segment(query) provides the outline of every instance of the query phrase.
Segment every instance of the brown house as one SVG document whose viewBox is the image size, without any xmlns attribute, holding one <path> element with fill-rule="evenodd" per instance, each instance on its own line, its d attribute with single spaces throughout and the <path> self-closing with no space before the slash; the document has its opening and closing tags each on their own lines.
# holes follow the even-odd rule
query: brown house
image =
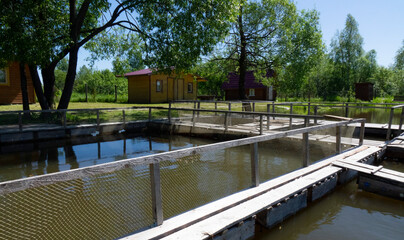
<svg viewBox="0 0 404 240">
<path fill-rule="evenodd" d="M 5 67 L 0 69 L 0 104 L 21 104 L 22 102 L 21 82 L 20 77 L 20 66 L 18 62 L 11 62 Z M 35 103 L 35 94 L 33 86 L 32 80 L 28 66 L 26 64 L 25 70 L 27 81 L 27 85 L 28 97 L 29 103 Z"/>
<path fill-rule="evenodd" d="M 128 102 L 133 103 L 159 103 L 177 100 L 195 100 L 197 96 L 197 81 L 205 81 L 205 80 L 197 76 L 190 74 L 181 75 L 173 73 L 169 75 L 164 73 L 154 72 L 150 69 L 145 69 L 129 73 L 124 75 L 128 80 Z"/>
</svg>

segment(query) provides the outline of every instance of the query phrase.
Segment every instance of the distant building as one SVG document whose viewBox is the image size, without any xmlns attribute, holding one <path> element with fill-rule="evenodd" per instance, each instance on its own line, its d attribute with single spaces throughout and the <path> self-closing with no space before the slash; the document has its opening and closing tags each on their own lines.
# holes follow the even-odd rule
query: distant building
<svg viewBox="0 0 404 240">
<path fill-rule="evenodd" d="M 17 62 L 9 62 L 7 66 L 3 68 L 0 68 L 0 104 L 21 104 L 23 100 L 22 99 L 21 85 L 20 72 L 20 64 Z M 25 66 L 25 71 L 27 80 L 27 84 L 28 98 L 29 103 L 35 103 L 36 98 L 33 86 L 32 80 L 28 66 Z"/>
<path fill-rule="evenodd" d="M 245 94 L 249 100 L 271 100 L 271 101 L 276 99 L 276 92 L 272 86 L 266 86 L 261 83 L 256 81 L 254 76 L 253 71 L 247 71 L 245 77 Z M 225 100 L 236 100 L 240 99 L 238 90 L 239 88 L 239 75 L 233 73 L 229 73 L 228 77 L 228 81 L 222 84 L 222 88 L 225 92 Z M 269 71 L 268 76 L 274 76 L 274 71 Z"/>
<path fill-rule="evenodd" d="M 355 98 L 365 101 L 370 101 L 374 99 L 373 91 L 374 93 L 373 86 L 375 84 L 367 82 L 365 83 L 356 83 L 355 86 Z"/>
<path fill-rule="evenodd" d="M 128 102 L 133 103 L 159 103 L 180 100 L 196 100 L 197 96 L 197 83 L 200 81 L 206 81 L 204 78 L 190 74 L 177 74 L 173 73 L 168 75 L 164 73 L 154 72 L 150 69 L 144 69 L 133 72 L 124 74 L 124 75 L 128 80 Z"/>
</svg>

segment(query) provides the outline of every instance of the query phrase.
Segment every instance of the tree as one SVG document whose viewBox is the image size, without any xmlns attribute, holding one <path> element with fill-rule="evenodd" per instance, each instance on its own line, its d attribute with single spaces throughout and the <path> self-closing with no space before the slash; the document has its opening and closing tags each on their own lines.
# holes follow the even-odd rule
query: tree
<svg viewBox="0 0 404 240">
<path fill-rule="evenodd" d="M 323 54 L 324 48 L 322 41 L 322 36 L 319 23 L 319 14 L 314 9 L 309 11 L 302 11 L 297 17 L 290 30 L 292 33 L 288 48 L 284 57 L 284 66 L 282 70 L 278 68 L 278 72 L 284 70 L 282 84 L 280 88 L 283 92 L 287 92 L 292 93 L 296 96 L 298 96 L 300 92 L 304 88 L 308 95 L 310 101 L 310 94 L 314 87 L 310 80 L 309 76 L 310 72 L 318 63 Z"/>
<path fill-rule="evenodd" d="M 56 1 L 46 0 L 37 5 L 37 1 L 29 0 L 23 2 L 7 0 L 2 8 L 0 38 L 8 40 L 0 42 L 0 51 L 7 51 L 7 56 L 11 56 L 16 52 L 20 52 L 27 43 L 31 50 L 24 53 L 30 57 L 17 59 L 40 67 L 44 86 L 44 92 L 43 97 L 49 106 L 53 106 L 56 65 L 68 55 L 68 68 L 64 83 L 64 86 L 58 109 L 67 109 L 73 89 L 76 73 L 79 49 L 92 40 L 99 34 L 113 27 L 120 26 L 139 35 L 146 47 L 146 61 L 149 66 L 163 68 L 174 66 L 181 70 L 191 67 L 201 54 L 207 54 L 226 32 L 226 22 L 232 17 L 234 1 L 202 0 L 188 1 L 184 0 L 170 1 L 160 1 L 156 0 L 142 1 L 125 0 L 111 2 L 107 0 L 64 0 Z M 30 42 L 21 42 L 21 36 L 12 34 L 14 18 L 24 22 L 21 32 L 28 33 Z M 14 14 L 17 6 L 21 10 Z M 39 78 L 34 77 L 34 81 L 39 82 Z M 41 94 L 37 92 L 38 97 L 42 98 Z"/>
<path fill-rule="evenodd" d="M 346 93 L 353 92 L 353 87 L 354 83 L 359 82 L 359 75 L 358 71 L 359 65 L 359 61 L 364 52 L 362 47 L 363 43 L 363 39 L 359 33 L 358 24 L 352 15 L 348 14 L 345 25 L 345 27 L 339 34 L 338 31 L 331 43 L 331 56 L 333 60 L 335 65 L 334 80 L 335 80 L 332 84 L 335 89 Z"/>
<path fill-rule="evenodd" d="M 248 70 L 254 70 L 258 72 L 265 72 L 281 62 L 280 57 L 285 49 L 285 41 L 288 41 L 290 34 L 289 30 L 295 18 L 295 6 L 287 0 L 264 0 L 260 1 L 242 1 L 238 8 L 238 15 L 237 20 L 231 23 L 230 33 L 221 47 L 225 50 L 221 55 L 226 57 L 215 57 L 218 59 L 229 61 L 232 68 L 239 76 L 239 99 L 246 99 L 244 84 L 245 82 L 245 75 Z"/>
</svg>

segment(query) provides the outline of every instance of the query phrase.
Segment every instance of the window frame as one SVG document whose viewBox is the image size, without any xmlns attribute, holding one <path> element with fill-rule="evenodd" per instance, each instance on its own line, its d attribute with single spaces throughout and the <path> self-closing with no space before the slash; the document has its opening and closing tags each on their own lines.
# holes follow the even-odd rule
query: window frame
<svg viewBox="0 0 404 240">
<path fill-rule="evenodd" d="M 193 93 L 193 82 L 188 82 L 187 88 L 187 92 L 189 93 Z"/>
<path fill-rule="evenodd" d="M 156 80 L 156 92 L 163 92 L 163 80 Z"/>
<path fill-rule="evenodd" d="M 0 86 L 8 86 L 10 85 L 9 74 L 9 68 L 7 67 L 3 67 L 5 68 L 0 68 L 0 70 L 4 71 L 5 77 L 5 82 L 0 82 Z"/>
<path fill-rule="evenodd" d="M 255 89 L 254 88 L 250 88 L 249 91 L 249 96 L 255 96 Z"/>
</svg>

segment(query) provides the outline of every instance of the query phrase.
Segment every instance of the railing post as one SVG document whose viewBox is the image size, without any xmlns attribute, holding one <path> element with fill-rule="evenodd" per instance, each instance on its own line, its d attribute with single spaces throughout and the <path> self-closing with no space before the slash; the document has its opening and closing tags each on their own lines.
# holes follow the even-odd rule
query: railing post
<svg viewBox="0 0 404 240">
<path fill-rule="evenodd" d="M 263 115 L 260 115 L 260 135 L 264 134 L 263 133 Z"/>
<path fill-rule="evenodd" d="M 316 106 L 315 104 L 314 111 L 314 115 L 317 116 L 318 108 L 317 104 Z M 317 124 L 317 118 L 314 118 L 314 124 Z"/>
<path fill-rule="evenodd" d="M 151 122 L 152 116 L 152 109 L 150 106 L 149 108 L 148 121 Z"/>
<path fill-rule="evenodd" d="M 67 117 L 66 116 L 67 112 L 65 109 L 63 112 L 63 125 L 65 129 L 67 124 L 66 121 L 67 123 Z"/>
<path fill-rule="evenodd" d="M 231 102 L 229 102 L 228 105 L 228 111 L 231 111 Z"/>
<path fill-rule="evenodd" d="M 389 121 L 388 128 L 386 136 L 386 140 L 390 140 L 392 130 L 391 129 L 393 119 L 394 115 L 394 108 L 392 107 L 390 111 L 390 116 Z"/>
<path fill-rule="evenodd" d="M 200 102 L 199 100 L 197 104 L 198 109 L 199 111 L 201 104 L 200 106 Z M 197 117 L 201 116 L 200 115 L 200 111 L 197 112 Z"/>
<path fill-rule="evenodd" d="M 126 127 L 126 120 L 125 111 L 123 108 L 122 113 L 123 125 L 123 129 L 127 128 Z"/>
<path fill-rule="evenodd" d="M 270 128 L 270 116 L 268 113 L 267 118 L 267 130 L 271 129 Z M 270 104 L 267 104 L 267 113 L 271 112 L 270 111 Z"/>
<path fill-rule="evenodd" d="M 404 107 L 402 107 L 402 112 L 401 113 L 399 127 L 399 131 L 403 130 L 402 129 L 402 127 L 404 119 Z"/>
<path fill-rule="evenodd" d="M 97 115 L 97 130 L 99 130 L 100 122 L 99 110 L 97 109 L 96 113 Z"/>
<path fill-rule="evenodd" d="M 259 186 L 259 168 L 258 149 L 258 143 L 256 142 L 251 144 L 250 145 L 251 164 L 251 172 L 252 182 L 252 186 L 255 187 Z"/>
<path fill-rule="evenodd" d="M 275 113 L 275 102 L 273 102 L 272 105 L 272 113 Z M 273 115 L 273 120 L 275 120 L 275 115 Z"/>
<path fill-rule="evenodd" d="M 308 111 L 307 115 L 310 115 L 310 112 L 311 104 L 312 103 L 308 102 Z"/>
<path fill-rule="evenodd" d="M 309 134 L 310 133 L 306 132 L 304 133 L 303 134 L 303 167 L 307 167 L 309 162 L 310 153 L 309 152 Z"/>
<path fill-rule="evenodd" d="M 217 110 L 217 102 L 215 100 L 215 110 Z M 217 115 L 217 112 L 215 112 L 215 115 Z"/>
<path fill-rule="evenodd" d="M 117 85 L 115 85 L 115 102 L 117 102 Z"/>
<path fill-rule="evenodd" d="M 157 225 L 161 225 L 163 222 L 163 213 L 162 202 L 161 183 L 160 170 L 159 163 L 153 163 L 149 165 L 149 166 L 151 181 L 152 202 L 153 217 L 156 224 Z"/>
<path fill-rule="evenodd" d="M 342 152 L 341 137 L 341 126 L 336 126 L 336 153 L 339 154 Z"/>
<path fill-rule="evenodd" d="M 224 125 L 225 131 L 229 130 L 228 129 L 228 112 L 225 112 Z"/>
<path fill-rule="evenodd" d="M 292 122 L 293 120 L 291 115 L 290 117 L 289 122 L 289 126 L 291 130 L 292 128 Z M 293 112 L 293 103 L 290 103 L 290 113 L 292 116 Z"/>
<path fill-rule="evenodd" d="M 22 131 L 22 114 L 23 113 L 19 112 L 18 117 L 19 131 Z"/>
<path fill-rule="evenodd" d="M 168 116 L 168 122 L 171 123 L 171 102 L 169 103 Z"/>
<path fill-rule="evenodd" d="M 359 141 L 359 145 L 363 145 L 365 132 L 365 122 L 361 122 L 360 136 Z"/>
<path fill-rule="evenodd" d="M 347 119 L 348 115 L 349 107 L 349 103 L 346 103 L 345 106 L 345 116 Z"/>
</svg>

